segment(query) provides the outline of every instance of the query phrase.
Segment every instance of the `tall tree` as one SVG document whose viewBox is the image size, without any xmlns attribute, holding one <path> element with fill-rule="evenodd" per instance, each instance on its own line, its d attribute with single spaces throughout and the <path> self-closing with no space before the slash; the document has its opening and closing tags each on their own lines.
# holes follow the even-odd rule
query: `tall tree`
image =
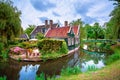
<svg viewBox="0 0 120 80">
<path fill-rule="evenodd" d="M 115 6 L 114 10 L 112 11 L 110 15 L 111 17 L 110 21 L 108 22 L 113 25 L 111 25 L 113 31 L 113 35 L 114 37 L 112 38 L 116 39 L 120 38 L 120 0 L 111 0 L 116 2 L 114 2 Z"/>
<path fill-rule="evenodd" d="M 93 36 L 93 30 L 92 26 L 91 26 L 88 24 L 87 24 L 84 26 L 86 31 L 87 41 L 89 38 L 93 38 L 94 34 Z"/>
<path fill-rule="evenodd" d="M 109 22 L 108 21 L 105 25 L 105 39 L 113 39 L 113 28 L 111 27 L 113 24 Z"/>
<path fill-rule="evenodd" d="M 93 27 L 93 29 L 94 39 L 98 40 L 97 39 L 99 38 L 103 39 L 104 37 L 104 32 L 102 28 L 99 24 L 99 23 L 96 22 Z"/>
<path fill-rule="evenodd" d="M 21 25 L 21 21 L 19 17 L 20 17 L 21 12 L 20 11 L 19 12 L 17 8 L 13 6 L 12 2 L 9 0 L 0 0 L 0 38 L 3 43 L 8 44 L 6 43 L 10 40 L 13 40 L 14 37 L 18 37 L 21 33 L 23 29 L 22 29 Z"/>
<path fill-rule="evenodd" d="M 80 19 L 75 20 L 77 21 L 72 21 L 70 24 L 75 26 L 80 25 L 80 40 L 81 40 L 86 37 L 85 32 L 85 28 L 83 26 L 84 22 Z"/>
<path fill-rule="evenodd" d="M 85 26 L 87 37 L 88 40 L 89 38 L 92 39 L 96 39 L 96 41 L 99 37 L 99 39 L 103 39 L 104 37 L 104 29 L 98 24 L 100 23 L 96 23 L 92 26 L 91 26 L 88 24 L 85 25 Z"/>
<path fill-rule="evenodd" d="M 77 21 L 73 21 L 69 24 L 71 24 L 75 26 L 79 25 L 82 26 L 83 25 L 83 21 L 80 19 L 75 20 Z"/>
</svg>

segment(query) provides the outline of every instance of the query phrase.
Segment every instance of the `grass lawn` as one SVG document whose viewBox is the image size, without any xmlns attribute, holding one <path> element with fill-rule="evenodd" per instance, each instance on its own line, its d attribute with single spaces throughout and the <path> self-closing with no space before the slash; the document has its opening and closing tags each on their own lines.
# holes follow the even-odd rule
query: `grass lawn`
<svg viewBox="0 0 120 80">
<path fill-rule="evenodd" d="M 64 76 L 62 76 L 56 80 L 120 80 L 120 60 L 119 60 L 115 62 L 110 65 L 107 66 L 99 70 L 95 71 L 91 71 L 76 75 Z"/>
</svg>

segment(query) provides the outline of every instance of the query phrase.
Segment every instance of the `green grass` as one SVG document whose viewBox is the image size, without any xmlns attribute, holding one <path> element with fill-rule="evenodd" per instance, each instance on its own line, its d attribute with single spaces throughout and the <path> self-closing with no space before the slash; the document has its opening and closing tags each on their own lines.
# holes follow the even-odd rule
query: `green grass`
<svg viewBox="0 0 120 80">
<path fill-rule="evenodd" d="M 62 75 L 67 75 L 67 76 L 75 74 L 81 73 L 81 70 L 79 66 L 74 66 L 76 67 L 71 68 L 73 67 L 68 67 L 64 69 L 62 69 L 61 74 Z"/>
<path fill-rule="evenodd" d="M 64 54 L 54 53 L 50 53 L 42 55 L 39 57 L 43 60 L 54 59 L 55 59 L 60 57 Z"/>
<path fill-rule="evenodd" d="M 45 75 L 46 74 L 42 73 L 38 76 L 36 76 L 36 80 L 45 80 Z"/>
<path fill-rule="evenodd" d="M 120 60 L 119 60 L 115 62 L 110 65 L 108 65 L 105 67 L 99 70 L 95 71 L 89 71 L 84 73 L 80 73 L 75 75 L 66 76 L 68 75 L 63 75 L 59 78 L 55 79 L 58 80 L 120 80 L 120 72 L 119 74 L 120 70 L 120 63 L 119 65 L 120 61 Z"/>
<path fill-rule="evenodd" d="M 51 77 L 47 77 L 47 80 L 56 80 L 56 76 L 54 75 Z"/>
<path fill-rule="evenodd" d="M 105 63 L 107 64 L 107 65 L 112 63 L 120 59 L 120 50 L 119 49 L 115 49 L 114 52 L 114 54 L 110 55 L 106 61 Z"/>
</svg>

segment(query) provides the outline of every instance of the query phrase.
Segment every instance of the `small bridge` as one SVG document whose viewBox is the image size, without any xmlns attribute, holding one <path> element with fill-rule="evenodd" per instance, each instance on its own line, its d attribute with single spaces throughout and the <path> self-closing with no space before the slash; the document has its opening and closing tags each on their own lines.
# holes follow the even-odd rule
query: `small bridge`
<svg viewBox="0 0 120 80">
<path fill-rule="evenodd" d="M 108 39 L 101 39 L 93 40 L 95 39 L 92 39 L 88 40 L 83 40 L 84 43 L 89 43 L 89 42 L 93 43 L 91 42 L 96 43 L 108 43 L 115 44 L 116 42 L 116 41 Z"/>
</svg>

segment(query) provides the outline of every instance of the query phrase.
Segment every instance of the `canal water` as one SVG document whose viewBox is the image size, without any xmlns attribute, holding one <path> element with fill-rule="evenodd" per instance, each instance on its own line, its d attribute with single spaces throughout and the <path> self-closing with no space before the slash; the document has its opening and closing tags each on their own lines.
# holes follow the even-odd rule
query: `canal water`
<svg viewBox="0 0 120 80">
<path fill-rule="evenodd" d="M 89 65 L 90 66 L 95 66 L 97 68 L 101 68 L 105 66 L 104 63 L 105 56 L 104 53 L 98 53 L 94 52 L 90 53 L 91 52 L 81 51 L 79 50 L 69 55 L 62 58 L 57 59 L 53 60 L 51 60 L 44 62 L 20 62 L 10 59 L 9 58 L 8 62 L 0 62 L 0 76 L 6 76 L 7 78 L 7 80 L 35 80 L 36 75 L 38 75 L 43 72 L 44 73 L 46 74 L 44 75 L 50 76 L 55 75 L 59 75 L 61 71 L 61 69 L 65 68 L 69 66 L 70 67 L 78 66 L 80 67 L 82 72 L 88 71 L 87 70 Z"/>
</svg>

